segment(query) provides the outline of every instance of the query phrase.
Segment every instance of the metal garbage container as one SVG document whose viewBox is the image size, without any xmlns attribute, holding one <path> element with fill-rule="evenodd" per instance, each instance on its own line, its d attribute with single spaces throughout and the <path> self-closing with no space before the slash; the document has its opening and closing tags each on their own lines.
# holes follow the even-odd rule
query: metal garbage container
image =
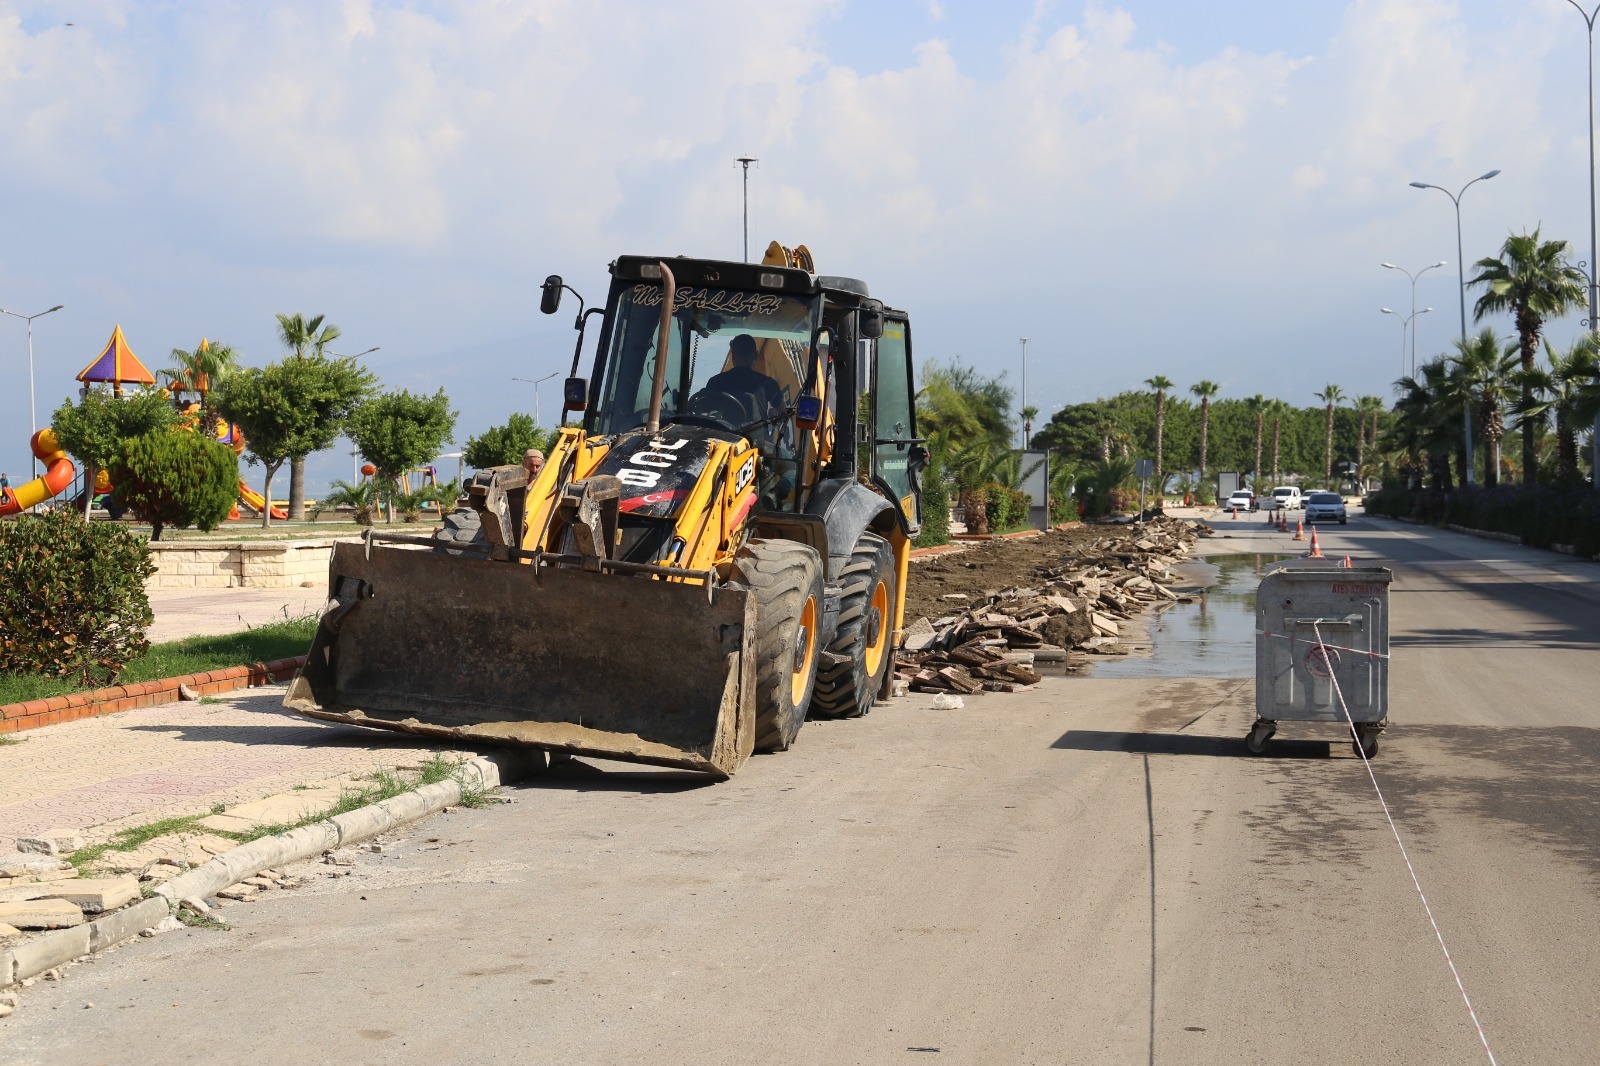
<svg viewBox="0 0 1600 1066">
<path fill-rule="evenodd" d="M 1353 742 L 1369 758 L 1377 753 L 1379 735 L 1387 727 L 1388 609 L 1392 571 L 1379 567 L 1351 568 L 1307 565 L 1303 560 L 1269 572 L 1258 587 L 1256 609 L 1256 720 L 1246 737 L 1247 748 L 1256 755 L 1265 751 L 1280 722 L 1293 721 L 1346 724 L 1345 712 L 1335 691 L 1335 680 L 1356 730 Z"/>
</svg>

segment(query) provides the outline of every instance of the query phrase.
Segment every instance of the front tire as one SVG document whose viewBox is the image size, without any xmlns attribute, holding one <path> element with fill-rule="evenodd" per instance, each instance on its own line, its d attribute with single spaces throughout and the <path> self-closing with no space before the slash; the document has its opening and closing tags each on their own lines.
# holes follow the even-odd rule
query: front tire
<svg viewBox="0 0 1600 1066">
<path fill-rule="evenodd" d="M 479 513 L 470 507 L 462 507 L 443 517 L 442 528 L 432 533 L 433 551 L 459 556 L 462 552 L 453 545 L 481 542 L 485 539 Z"/>
<path fill-rule="evenodd" d="M 841 576 L 843 587 L 838 628 L 828 650 L 832 659 L 820 672 L 813 701 L 813 713 L 838 718 L 860 717 L 870 711 L 893 657 L 892 641 L 896 595 L 896 566 L 893 552 L 887 541 L 874 533 L 862 533 Z"/>
<path fill-rule="evenodd" d="M 752 539 L 740 552 L 733 564 L 732 582 L 750 591 L 757 599 L 755 752 L 785 751 L 793 744 L 804 721 L 817 679 L 818 631 L 823 605 L 822 564 L 815 550 L 799 542 L 777 539 Z"/>
</svg>

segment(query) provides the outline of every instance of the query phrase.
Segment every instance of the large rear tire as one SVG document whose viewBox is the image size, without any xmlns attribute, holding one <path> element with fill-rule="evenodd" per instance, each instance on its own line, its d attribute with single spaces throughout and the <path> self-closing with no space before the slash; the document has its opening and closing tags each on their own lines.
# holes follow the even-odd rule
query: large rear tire
<svg viewBox="0 0 1600 1066">
<path fill-rule="evenodd" d="M 896 567 L 892 549 L 884 538 L 869 532 L 861 535 L 842 574 L 841 608 L 835 637 L 828 649 L 828 661 L 820 671 L 813 703 L 813 713 L 836 718 L 856 718 L 870 712 L 893 658 L 893 606 L 896 601 Z"/>
<path fill-rule="evenodd" d="M 754 749 L 758 752 L 785 751 L 793 744 L 802 725 L 816 684 L 819 646 L 818 632 L 823 606 L 822 564 L 815 550 L 799 542 L 777 539 L 752 539 L 740 552 L 733 563 L 732 581 L 748 590 L 756 597 L 756 713 Z"/>
<path fill-rule="evenodd" d="M 481 524 L 481 517 L 477 511 L 469 507 L 462 507 L 443 517 L 443 527 L 432 534 L 433 551 L 456 555 L 464 554 L 453 545 L 484 541 L 484 535 Z"/>
</svg>

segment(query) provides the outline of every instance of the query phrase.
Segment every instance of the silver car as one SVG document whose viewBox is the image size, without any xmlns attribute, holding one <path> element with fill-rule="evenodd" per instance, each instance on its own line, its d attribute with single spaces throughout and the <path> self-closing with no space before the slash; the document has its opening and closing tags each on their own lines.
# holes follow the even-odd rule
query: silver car
<svg viewBox="0 0 1600 1066">
<path fill-rule="evenodd" d="M 1347 510 L 1342 496 L 1336 492 L 1312 492 L 1306 500 L 1304 520 L 1306 524 L 1336 520 L 1341 524 L 1347 524 Z"/>
</svg>

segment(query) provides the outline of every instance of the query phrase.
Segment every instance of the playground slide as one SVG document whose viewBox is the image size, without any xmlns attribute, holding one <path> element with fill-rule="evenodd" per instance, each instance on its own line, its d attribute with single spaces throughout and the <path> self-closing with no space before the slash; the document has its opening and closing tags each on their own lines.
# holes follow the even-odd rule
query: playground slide
<svg viewBox="0 0 1600 1066">
<path fill-rule="evenodd" d="M 21 512 L 63 492 L 72 484 L 75 474 L 75 466 L 60 448 L 52 429 L 46 428 L 35 433 L 30 440 L 32 451 L 46 466 L 46 473 L 9 490 L 5 500 L 0 502 L 0 516 Z"/>
<path fill-rule="evenodd" d="M 239 483 L 239 495 L 245 502 L 259 514 L 267 503 L 262 495 L 251 488 L 241 479 Z M 271 511 L 272 518 L 278 520 L 287 520 L 288 514 L 283 508 L 273 507 Z"/>
</svg>

